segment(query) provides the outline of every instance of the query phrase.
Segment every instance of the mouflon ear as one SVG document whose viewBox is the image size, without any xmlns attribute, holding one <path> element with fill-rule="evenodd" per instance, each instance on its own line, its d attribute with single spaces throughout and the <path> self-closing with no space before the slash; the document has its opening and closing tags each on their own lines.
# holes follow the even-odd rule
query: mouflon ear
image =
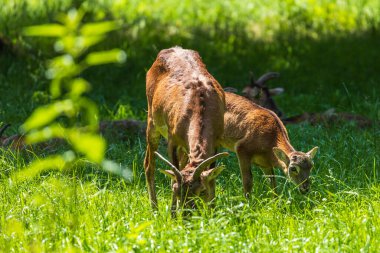
<svg viewBox="0 0 380 253">
<path fill-rule="evenodd" d="M 160 172 L 168 176 L 173 180 L 176 180 L 176 176 L 174 172 L 171 170 L 159 170 Z"/>
<path fill-rule="evenodd" d="M 272 147 L 274 148 L 272 149 L 276 157 L 281 161 L 287 166 L 288 166 L 290 162 L 289 158 L 285 152 L 280 148 L 276 147 Z"/>
<path fill-rule="evenodd" d="M 284 92 L 284 88 L 280 87 L 275 88 L 269 89 L 269 92 L 271 96 L 274 96 L 282 94 Z"/>
<path fill-rule="evenodd" d="M 315 147 L 313 148 L 309 151 L 306 153 L 312 160 L 315 156 L 319 148 L 320 147 Z"/>
<path fill-rule="evenodd" d="M 207 181 L 208 182 L 214 179 L 223 171 L 225 167 L 224 166 L 220 166 L 204 171 L 201 174 L 201 178 Z"/>
<path fill-rule="evenodd" d="M 226 92 L 234 93 L 237 93 L 238 91 L 236 88 L 232 87 L 226 87 L 222 89 Z"/>
<path fill-rule="evenodd" d="M 179 170 L 173 164 L 160 154 L 158 152 L 154 152 L 159 158 L 172 168 L 172 172 L 173 172 L 176 178 L 177 183 L 178 182 L 182 182 L 182 178 L 183 179 L 181 174 Z M 171 172 L 168 174 L 163 171 L 162 172 L 167 175 L 172 174 Z"/>
<path fill-rule="evenodd" d="M 220 158 L 229 156 L 229 153 L 225 152 L 223 152 L 215 155 L 206 159 L 198 165 L 194 172 L 193 176 L 193 180 L 197 180 L 202 175 L 200 174 L 208 168 L 206 167 L 208 167 L 218 159 Z"/>
</svg>

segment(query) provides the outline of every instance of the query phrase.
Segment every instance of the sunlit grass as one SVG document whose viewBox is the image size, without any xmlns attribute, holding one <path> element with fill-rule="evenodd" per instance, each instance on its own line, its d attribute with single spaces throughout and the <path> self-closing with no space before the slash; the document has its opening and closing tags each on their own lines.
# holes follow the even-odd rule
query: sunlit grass
<svg viewBox="0 0 380 253">
<path fill-rule="evenodd" d="M 312 177 L 312 191 L 304 196 L 278 172 L 280 198 L 272 199 L 261 172 L 257 168 L 253 168 L 255 184 L 253 197 L 247 201 L 242 195 L 242 186 L 235 156 L 221 161 L 228 167 L 217 181 L 217 196 L 215 210 L 202 207 L 191 216 L 174 219 L 170 218 L 170 182 L 161 174 L 156 172 L 159 204 L 159 211 L 155 213 L 151 211 L 142 168 L 143 152 L 138 143 L 128 147 L 117 141 L 110 151 L 128 167 L 134 171 L 134 181 L 129 183 L 115 176 L 102 172 L 99 168 L 90 166 L 76 168 L 66 172 L 46 172 L 27 182 L 16 184 L 3 176 L 0 186 L 0 201 L 1 225 L 0 250 L 31 251 L 35 249 L 43 251 L 66 251 L 70 249 L 85 251 L 123 251 L 138 250 L 159 252 L 198 251 L 206 252 L 299 251 L 324 251 L 375 252 L 380 245 L 377 239 L 380 235 L 380 193 L 377 155 L 373 151 L 364 149 L 368 131 L 358 132 L 347 138 L 352 129 L 351 125 L 341 129 L 341 134 L 334 130 L 335 136 L 331 141 L 337 142 L 336 146 L 326 143 L 325 137 L 318 138 L 325 130 L 321 128 L 304 125 L 290 128 L 290 135 L 295 146 L 305 150 L 309 145 L 304 143 L 303 138 L 320 147 L 321 151 L 318 155 Z M 16 166 L 25 164 L 22 156 L 11 156 L 11 151 L 2 151 L 2 164 L 10 163 L 14 165 L 6 170 L 16 170 Z M 348 152 L 347 147 L 358 147 Z"/>
</svg>

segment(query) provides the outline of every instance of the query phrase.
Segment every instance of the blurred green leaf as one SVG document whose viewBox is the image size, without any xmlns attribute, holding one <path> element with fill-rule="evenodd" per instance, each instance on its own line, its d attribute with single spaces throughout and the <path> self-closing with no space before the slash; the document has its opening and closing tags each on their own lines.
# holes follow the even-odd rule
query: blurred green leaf
<svg viewBox="0 0 380 253">
<path fill-rule="evenodd" d="M 117 22 L 111 21 L 104 21 L 106 22 L 92 23 L 88 23 L 83 25 L 80 32 L 81 32 L 82 35 L 87 36 L 98 35 L 102 35 L 111 31 L 115 30 L 119 28 L 119 24 L 118 26 Z"/>
<path fill-rule="evenodd" d="M 125 52 L 118 49 L 90 53 L 85 57 L 81 57 L 88 48 L 96 44 L 105 38 L 105 34 L 120 27 L 119 22 L 111 21 L 82 24 L 84 13 L 83 9 L 72 9 L 66 14 L 59 14 L 56 19 L 64 25 L 52 24 L 25 28 L 25 34 L 33 36 L 47 36 L 58 37 L 54 45 L 54 49 L 63 54 L 49 61 L 48 69 L 45 73 L 47 78 L 52 79 L 50 90 L 52 98 L 56 99 L 64 96 L 68 99 L 55 102 L 43 107 L 37 108 L 21 127 L 21 131 L 28 132 L 27 143 L 35 143 L 56 138 L 62 138 L 69 142 L 75 151 L 84 155 L 89 160 L 98 164 L 102 164 L 104 157 L 106 142 L 102 137 L 95 134 L 99 129 L 97 104 L 81 95 L 90 90 L 90 84 L 82 78 L 76 77 L 89 66 L 116 62 L 124 62 L 126 58 Z M 52 166 L 55 161 L 60 161 L 57 156 L 46 160 L 42 160 L 31 165 L 35 172 L 47 167 Z M 69 124 L 70 128 L 64 128 L 59 123 L 51 123 L 63 114 L 71 120 Z M 115 173 L 115 164 L 109 161 L 102 165 Z M 66 157 L 68 153 L 61 158 L 65 161 L 77 159 L 71 150 L 70 160 Z M 75 118 L 80 115 L 80 121 L 74 124 Z M 124 171 L 119 173 L 126 178 L 128 173 Z M 84 59 L 81 63 L 77 64 L 78 59 Z"/>
<path fill-rule="evenodd" d="M 59 37 L 64 36 L 66 32 L 66 28 L 64 26 L 57 24 L 44 24 L 46 25 L 31 26 L 24 28 L 23 33 L 28 36 L 34 36 L 53 37 Z"/>
<path fill-rule="evenodd" d="M 87 133 L 83 133 L 78 130 L 74 130 L 68 134 L 68 138 L 71 143 L 75 149 L 83 154 L 91 161 L 99 164 L 103 161 L 105 152 L 106 144 L 105 140 L 100 136 L 96 134 Z"/>
<path fill-rule="evenodd" d="M 50 92 L 53 99 L 54 99 L 60 96 L 61 94 L 61 79 L 53 79 L 50 86 Z"/>
<path fill-rule="evenodd" d="M 126 59 L 126 54 L 123 50 L 117 49 L 113 49 L 113 50 L 97 52 L 92 53 L 88 54 L 84 62 L 88 65 L 97 65 L 111 63 L 121 63 L 125 61 Z"/>
<path fill-rule="evenodd" d="M 72 31 L 76 31 L 85 13 L 81 10 L 80 9 L 78 10 L 74 8 L 73 8 L 69 10 L 67 14 L 63 13 L 57 15 L 57 20 L 65 25 L 68 29 Z"/>
<path fill-rule="evenodd" d="M 70 93 L 69 91 L 70 96 L 78 97 L 80 96 L 91 89 L 91 85 L 85 79 L 81 78 L 77 78 L 73 80 L 68 84 L 69 89 Z"/>
<path fill-rule="evenodd" d="M 106 37 L 99 35 L 97 36 L 87 36 L 79 37 L 82 43 L 84 48 L 88 48 L 98 43 L 104 39 Z"/>
<path fill-rule="evenodd" d="M 70 54 L 75 57 L 77 57 L 83 53 L 90 47 L 98 43 L 104 39 L 104 36 L 100 35 L 90 36 L 91 35 L 81 36 L 73 35 L 71 36 L 66 36 L 57 41 L 54 45 L 54 49 L 58 52 L 66 52 Z"/>
<path fill-rule="evenodd" d="M 61 56 L 53 58 L 49 63 L 49 68 L 46 72 L 46 74 L 47 78 L 52 79 L 60 79 L 66 77 L 70 77 L 74 76 L 78 74 L 83 70 L 82 67 L 76 64 L 73 58 L 70 54 L 66 54 Z"/>
<path fill-rule="evenodd" d="M 77 36 L 73 35 L 69 35 L 64 37 L 57 43 L 59 44 L 55 45 L 55 48 L 58 49 L 62 48 L 62 51 L 65 51 L 69 53 L 70 55 L 75 57 L 75 55 L 72 55 L 72 51 L 75 50 L 76 52 L 76 44 Z"/>
<path fill-rule="evenodd" d="M 40 130 L 33 131 L 26 136 L 26 143 L 31 144 L 46 141 L 53 138 L 64 138 L 66 129 L 64 128 L 59 124 L 54 124 L 52 125 L 44 128 Z"/>
<path fill-rule="evenodd" d="M 67 99 L 68 100 L 59 101 L 49 105 L 37 108 L 21 127 L 21 131 L 23 132 L 27 132 L 33 129 L 37 129 L 46 125 L 52 121 L 63 113 L 69 114 L 73 114 L 74 106 L 71 100 Z"/>
<path fill-rule="evenodd" d="M 84 115 L 86 120 L 85 122 L 88 124 L 90 129 L 94 131 L 97 131 L 98 129 L 98 111 L 96 103 L 95 103 L 89 99 L 83 97 L 76 101 L 80 108 L 84 111 Z"/>
<path fill-rule="evenodd" d="M 18 183 L 30 179 L 34 177 L 38 174 L 47 169 L 57 169 L 61 170 L 65 167 L 66 163 L 71 161 L 69 161 L 65 160 L 62 156 L 58 155 L 54 155 L 54 156 L 47 157 L 41 160 L 34 161 L 24 169 L 13 174 L 11 178 L 13 182 Z"/>
</svg>

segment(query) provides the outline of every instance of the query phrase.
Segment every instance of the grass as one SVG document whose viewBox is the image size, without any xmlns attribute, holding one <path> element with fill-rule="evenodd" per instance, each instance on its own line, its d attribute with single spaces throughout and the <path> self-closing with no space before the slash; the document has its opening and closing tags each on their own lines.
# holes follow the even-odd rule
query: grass
<svg viewBox="0 0 380 253">
<path fill-rule="evenodd" d="M 233 252 L 272 251 L 276 252 L 291 251 L 352 251 L 375 252 L 378 247 L 380 203 L 379 204 L 380 190 L 378 182 L 378 162 L 371 159 L 375 156 L 367 131 L 358 134 L 355 127 L 347 127 L 343 129 L 327 143 L 325 135 L 337 132 L 325 133 L 321 127 L 302 126 L 291 128 L 291 135 L 294 143 L 300 147 L 304 141 L 301 135 L 293 132 L 309 132 L 308 139 L 314 139 L 313 143 L 320 146 L 322 151 L 316 162 L 313 178 L 312 192 L 305 196 L 300 195 L 293 185 L 280 178 L 282 195 L 277 199 L 270 198 L 267 193 L 267 186 L 258 170 L 254 170 L 255 181 L 254 196 L 247 202 L 241 195 L 242 188 L 235 157 L 223 161 L 228 168 L 218 180 L 216 207 L 213 211 L 202 208 L 189 219 L 171 219 L 169 210 L 170 198 L 169 181 L 157 172 L 157 182 L 160 210 L 155 215 L 151 212 L 142 171 L 143 146 L 133 145 L 129 150 L 122 141 L 112 145 L 109 152 L 111 157 L 131 168 L 136 176 L 133 182 L 129 184 L 119 178 L 103 173 L 91 166 L 78 168 L 63 173 L 47 172 L 34 179 L 18 185 L 10 184 L 7 176 L 3 176 L 0 190 L 2 242 L 1 251 L 65 251 L 72 249 L 87 251 L 155 251 L 162 252 L 173 251 Z M 23 166 L 24 158 L 19 156 L 11 156 L 8 151 L 2 151 L 1 158 L 4 168 L 11 170 Z M 333 145 L 348 135 L 352 136 L 341 144 Z M 358 147 L 354 149 L 344 151 L 348 147 Z M 340 155 L 349 152 L 351 156 Z"/>
<path fill-rule="evenodd" d="M 380 246 L 380 183 L 380 130 L 377 123 L 373 128 L 360 129 L 348 122 L 333 126 L 301 124 L 288 127 L 289 135 L 295 148 L 305 151 L 314 146 L 320 146 L 312 176 L 312 191 L 307 195 L 303 195 L 277 171 L 280 197 L 273 200 L 268 193 L 268 187 L 258 168 L 253 168 L 255 184 L 253 197 L 246 201 L 242 195 L 242 186 L 235 154 L 222 161 L 228 167 L 217 180 L 217 196 L 215 209 L 201 208 L 188 218 L 171 219 L 169 210 L 170 194 L 169 179 L 156 172 L 159 204 L 159 210 L 156 214 L 151 211 L 142 167 L 146 140 L 141 136 L 129 136 L 122 140 L 110 138 L 107 157 L 131 169 L 134 177 L 132 182 L 127 182 L 92 165 L 79 165 L 67 172 L 48 171 L 26 182 L 16 184 L 9 179 L 12 173 L 20 170 L 34 158 L 46 154 L 36 151 L 18 153 L 5 149 L 0 149 L 0 252 L 79 252 L 83 251 L 108 252 L 307 252 L 376 252 Z M 378 1 L 258 1 L 251 4 L 234 1 L 224 2 L 184 1 L 172 8 L 173 1 L 102 1 L 94 5 L 92 1 L 84 1 L 88 6 L 88 20 L 119 18 L 125 25 L 124 29 L 111 35 L 103 44 L 103 48 L 120 47 L 128 53 L 126 64 L 115 66 L 100 66 L 83 74 L 95 87 L 90 95 L 101 106 L 101 117 L 106 119 L 136 118 L 145 120 L 145 74 L 160 49 L 178 44 L 199 51 L 210 72 L 225 86 L 243 87 L 248 81 L 250 69 L 258 75 L 268 71 L 279 71 L 282 77 L 269 85 L 285 87 L 285 94 L 275 99 L 287 115 L 310 111 L 324 111 L 330 108 L 364 115 L 378 123 L 380 119 L 380 75 L 378 42 L 380 38 L 379 27 L 380 7 Z M 46 94 L 45 60 L 53 54 L 49 40 L 28 39 L 21 36 L 21 28 L 26 25 L 50 22 L 58 11 L 65 11 L 72 5 L 79 5 L 78 1 L 41 1 L 8 1 L 0 11 L 0 36 L 8 38 L 15 43 L 13 53 L 0 52 L 0 121 L 13 123 L 9 134 L 17 132 L 17 127 L 23 122 L 33 109 L 49 100 Z M 165 146 L 161 145 L 162 153 L 166 153 Z"/>
</svg>

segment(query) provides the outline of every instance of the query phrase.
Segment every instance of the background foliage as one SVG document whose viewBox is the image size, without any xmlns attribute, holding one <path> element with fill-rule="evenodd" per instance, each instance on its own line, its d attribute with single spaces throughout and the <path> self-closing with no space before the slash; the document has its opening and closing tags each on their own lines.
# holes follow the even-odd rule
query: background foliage
<svg viewBox="0 0 380 253">
<path fill-rule="evenodd" d="M 19 125 L 39 106 L 51 101 L 47 88 L 45 60 L 54 57 L 53 40 L 23 37 L 22 29 L 26 26 L 55 22 L 57 14 L 79 6 L 86 10 L 84 22 L 107 21 L 117 20 L 122 28 L 109 34 L 104 42 L 94 47 L 95 51 L 118 47 L 127 52 L 127 60 L 124 64 L 94 67 L 85 71 L 80 75 L 94 85 L 89 97 L 100 105 L 100 119 L 145 118 L 145 74 L 160 49 L 177 45 L 198 50 L 209 70 L 223 86 L 243 87 L 249 80 L 249 70 L 259 75 L 267 71 L 279 71 L 282 78 L 271 83 L 271 87 L 280 86 L 285 87 L 285 94 L 275 99 L 288 116 L 306 111 L 324 111 L 334 106 L 337 110 L 362 114 L 378 122 L 380 118 L 380 78 L 379 49 L 380 1 L 367 0 L 205 1 L 175 1 L 171 0 L 151 1 L 76 1 L 0 0 L 0 121 L 14 125 L 8 134 L 16 133 Z M 150 212 L 142 166 L 145 144 L 144 136 L 132 136 L 122 139 L 110 138 L 106 156 L 132 169 L 134 181 L 128 185 L 124 180 L 100 172 L 92 165 L 79 165 L 63 173 L 45 172 L 35 179 L 19 185 L 9 184 L 9 175 L 25 166 L 32 158 L 46 155 L 33 152 L 19 153 L 4 149 L 0 150 L 0 251 L 162 251 L 218 251 L 222 252 L 247 251 L 353 251 L 374 252 L 379 248 L 380 226 L 379 186 L 380 132 L 378 125 L 368 129 L 359 129 L 350 123 L 329 127 L 322 125 L 313 126 L 306 124 L 288 127 L 290 137 L 295 147 L 305 151 L 318 144 L 320 148 L 313 174 L 312 193 L 302 197 L 293 186 L 280 178 L 282 196 L 275 201 L 267 196 L 267 187 L 259 171 L 255 168 L 255 194 L 250 201 L 244 201 L 237 162 L 234 155 L 223 161 L 228 168 L 218 180 L 218 196 L 216 209 L 211 211 L 201 210 L 189 220 L 170 220 L 168 209 L 170 190 L 168 181 L 157 172 L 160 212 L 154 215 Z"/>
</svg>

